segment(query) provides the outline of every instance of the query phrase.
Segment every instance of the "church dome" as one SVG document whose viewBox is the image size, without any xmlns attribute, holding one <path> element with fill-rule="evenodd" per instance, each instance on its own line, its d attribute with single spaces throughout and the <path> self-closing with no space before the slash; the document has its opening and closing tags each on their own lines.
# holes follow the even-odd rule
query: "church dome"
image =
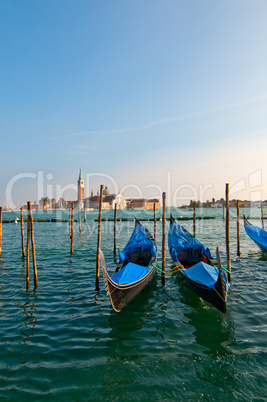
<svg viewBox="0 0 267 402">
<path fill-rule="evenodd" d="M 107 187 L 106 185 L 105 188 L 103 191 L 103 195 L 110 195 L 110 191 Z"/>
</svg>

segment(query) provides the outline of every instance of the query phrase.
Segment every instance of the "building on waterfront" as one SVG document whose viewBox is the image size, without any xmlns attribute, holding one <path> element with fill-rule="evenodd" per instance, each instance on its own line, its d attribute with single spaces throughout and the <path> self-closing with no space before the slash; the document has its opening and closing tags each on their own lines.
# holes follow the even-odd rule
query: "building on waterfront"
<svg viewBox="0 0 267 402">
<path fill-rule="evenodd" d="M 110 206 L 110 209 L 115 209 L 115 205 L 117 205 L 117 209 L 124 210 L 122 209 L 126 209 L 127 202 L 125 199 L 123 194 L 117 193 L 119 194 L 113 194 L 107 195 L 104 197 L 104 201 L 108 202 Z"/>
<path fill-rule="evenodd" d="M 42 197 L 39 201 L 39 207 L 36 203 L 32 208 L 43 210 L 47 210 L 64 209 L 71 208 L 72 206 L 76 209 L 81 209 L 98 210 L 100 197 L 98 190 L 95 196 L 91 190 L 91 196 L 87 198 L 84 198 L 85 189 L 84 188 L 84 181 L 82 175 L 81 169 L 80 168 L 77 183 L 77 199 L 70 201 L 66 201 L 61 197 L 58 201 L 54 198 L 50 199 L 46 196 L 47 197 Z M 104 209 L 115 209 L 115 204 L 118 210 L 131 209 L 145 209 L 152 210 L 156 205 L 156 209 L 160 209 L 161 207 L 158 199 L 153 199 L 135 198 L 125 199 L 124 195 L 120 193 L 116 194 L 112 194 L 106 185 L 103 190 L 102 207 Z"/>
<path fill-rule="evenodd" d="M 215 202 L 214 198 L 212 202 L 208 201 L 204 202 L 197 201 L 196 203 L 196 207 L 199 208 L 221 208 L 225 207 L 225 201 L 222 197 L 221 199 L 216 201 Z M 239 200 L 239 207 L 242 208 L 249 208 L 256 207 L 260 208 L 262 203 L 262 207 L 267 207 L 267 200 L 263 201 L 258 200 L 258 201 L 243 200 Z M 233 200 L 229 200 L 229 207 L 232 208 L 236 208 L 237 206 L 237 199 L 231 199 Z M 192 203 L 191 201 L 190 205 L 184 205 L 180 208 L 192 209 Z"/>
<path fill-rule="evenodd" d="M 3 207 L 3 211 L 6 212 L 10 212 L 11 210 L 7 203 L 5 202 Z"/>
<path fill-rule="evenodd" d="M 106 185 L 103 191 L 103 196 L 105 196 L 110 195 L 110 191 Z"/>
<path fill-rule="evenodd" d="M 160 209 L 161 207 L 160 203 L 158 199 L 148 199 L 150 200 L 146 200 L 145 205 L 145 209 L 151 210 L 149 209 L 154 209 L 154 203 L 156 209 Z"/>
<path fill-rule="evenodd" d="M 39 211 L 37 210 L 41 209 L 40 206 L 41 205 L 36 203 L 38 202 L 34 201 L 34 203 L 32 205 L 32 210 L 35 211 Z M 26 203 L 25 205 L 21 206 L 22 209 L 26 211 L 27 211 L 28 207 Z M 44 209 L 43 207 L 42 209 Z M 47 209 L 46 207 L 45 209 Z M 50 207 L 50 204 L 49 205 Z"/>
<path fill-rule="evenodd" d="M 141 198 L 130 198 L 132 199 L 127 199 L 127 209 L 145 209 L 145 199 Z"/>
<path fill-rule="evenodd" d="M 115 208 L 115 204 L 117 204 L 117 209 L 125 209 L 127 204 L 123 194 L 110 194 L 110 192 L 106 186 L 104 190 L 103 191 L 102 208 L 105 209 L 113 209 Z M 94 209 L 98 209 L 99 207 L 99 198 L 100 200 L 99 192 L 94 196 L 92 191 L 91 193 L 91 197 L 84 199 L 83 202 L 85 204 L 85 208 Z"/>
<path fill-rule="evenodd" d="M 224 201 L 222 200 L 218 200 L 213 203 L 213 207 L 218 208 L 223 208 L 224 206 Z"/>
<path fill-rule="evenodd" d="M 49 198 L 47 197 L 42 197 L 39 201 L 39 207 L 37 207 L 41 210 L 47 210 L 51 209 L 50 206 L 50 202 L 51 202 Z"/>
<path fill-rule="evenodd" d="M 156 209 L 160 209 L 161 207 L 158 199 L 153 199 L 135 198 L 125 199 L 124 195 L 120 193 L 116 194 L 112 194 L 106 185 L 103 191 L 102 208 L 105 209 L 115 209 L 115 205 L 117 205 L 117 209 L 121 210 L 128 209 L 153 209 L 156 203 Z M 91 192 L 91 196 L 83 200 L 85 204 L 85 208 L 94 209 L 99 209 L 99 191 L 95 197 L 92 190 Z"/>
<path fill-rule="evenodd" d="M 61 197 L 58 201 L 57 206 L 58 209 L 66 209 L 67 205 L 67 203 L 64 199 L 64 198 Z"/>
<path fill-rule="evenodd" d="M 54 209 L 52 210 L 56 209 L 56 199 L 54 198 L 53 197 L 50 201 L 50 205 L 51 209 Z"/>
<path fill-rule="evenodd" d="M 99 195 L 95 195 L 83 200 L 84 207 L 87 209 L 92 210 L 97 210 L 99 209 L 99 205 L 100 197 Z M 109 202 L 106 202 L 103 196 L 102 203 L 102 209 L 110 209 L 110 207 Z"/>
<path fill-rule="evenodd" d="M 156 209 L 158 209 L 160 208 L 160 204 L 158 199 L 153 199 L 147 200 L 143 198 L 132 198 L 126 200 L 127 202 L 127 209 L 153 209 L 154 207 L 154 202 L 156 205 Z"/>
</svg>

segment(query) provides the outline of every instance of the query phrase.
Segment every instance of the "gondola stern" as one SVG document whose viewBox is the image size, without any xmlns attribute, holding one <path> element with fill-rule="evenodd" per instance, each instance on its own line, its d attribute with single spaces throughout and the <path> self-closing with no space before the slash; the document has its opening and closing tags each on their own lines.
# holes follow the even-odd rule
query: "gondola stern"
<svg viewBox="0 0 267 402">
<path fill-rule="evenodd" d="M 245 229 L 246 227 L 251 225 L 251 224 L 246 217 L 244 213 L 243 216 L 243 220 Z"/>
<path fill-rule="evenodd" d="M 175 222 L 175 218 L 173 216 L 171 212 L 170 217 L 170 222 L 171 224 Z"/>
<path fill-rule="evenodd" d="M 143 226 L 142 225 L 138 219 L 137 219 L 135 215 L 135 227 L 139 226 Z"/>
</svg>

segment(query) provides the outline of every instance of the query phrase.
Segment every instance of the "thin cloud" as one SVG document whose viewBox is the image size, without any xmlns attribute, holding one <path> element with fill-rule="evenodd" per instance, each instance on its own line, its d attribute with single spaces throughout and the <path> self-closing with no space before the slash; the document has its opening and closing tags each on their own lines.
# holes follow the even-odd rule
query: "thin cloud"
<svg viewBox="0 0 267 402">
<path fill-rule="evenodd" d="M 123 134 L 131 132 L 135 132 L 135 133 L 147 130 L 153 127 L 156 127 L 174 122 L 200 117 L 207 115 L 224 111 L 248 105 L 254 103 L 262 101 L 267 99 L 267 94 L 264 95 L 227 105 L 219 107 L 188 114 L 177 116 L 170 117 L 159 120 L 153 121 L 141 126 L 117 128 L 105 130 L 78 132 L 71 133 L 60 136 L 48 138 L 45 138 L 37 142 L 48 141 L 65 139 L 79 136 L 90 136 L 88 135 L 96 136 L 116 134 Z"/>
</svg>

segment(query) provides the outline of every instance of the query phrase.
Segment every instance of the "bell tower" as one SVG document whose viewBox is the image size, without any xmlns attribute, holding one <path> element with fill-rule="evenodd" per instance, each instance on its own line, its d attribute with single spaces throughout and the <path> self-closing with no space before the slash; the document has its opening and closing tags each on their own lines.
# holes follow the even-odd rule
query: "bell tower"
<svg viewBox="0 0 267 402">
<path fill-rule="evenodd" d="M 82 201 L 84 198 L 84 181 L 82 176 L 81 169 L 80 170 L 79 177 L 77 182 L 78 192 L 78 203 L 82 203 Z"/>
</svg>

